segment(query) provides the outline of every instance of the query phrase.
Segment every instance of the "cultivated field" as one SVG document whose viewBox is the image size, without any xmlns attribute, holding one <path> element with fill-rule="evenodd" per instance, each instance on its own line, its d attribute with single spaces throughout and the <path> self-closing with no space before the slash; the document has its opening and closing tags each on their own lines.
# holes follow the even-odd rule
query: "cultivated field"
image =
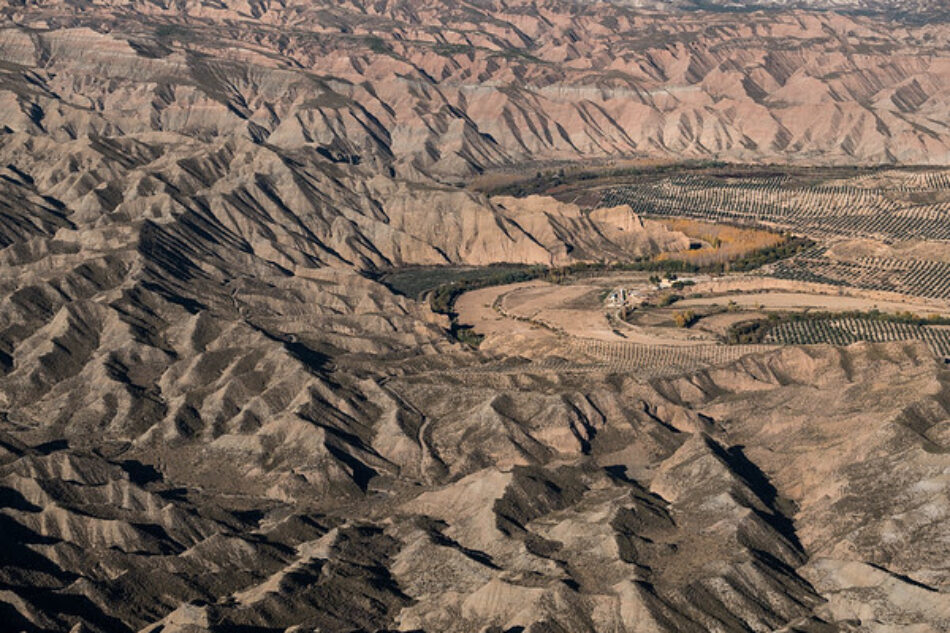
<svg viewBox="0 0 950 633">
<path fill-rule="evenodd" d="M 572 339 L 563 351 L 575 358 L 553 357 L 536 360 L 528 364 L 494 363 L 478 366 L 472 366 L 452 372 L 461 374 L 482 373 L 521 374 L 526 372 L 583 373 L 620 373 L 644 380 L 654 378 L 669 377 L 735 361 L 749 354 L 762 352 L 777 348 L 775 344 L 741 345 L 715 345 L 711 344 L 682 346 L 613 342 L 591 339 Z"/>
<path fill-rule="evenodd" d="M 862 257 L 851 262 L 827 257 L 827 248 L 818 246 L 793 258 L 775 263 L 770 268 L 769 275 L 785 279 L 898 293 L 936 299 L 950 299 L 950 263 L 925 259 Z M 950 227 L 950 214 L 946 221 Z"/>
<path fill-rule="evenodd" d="M 798 292 L 781 288 L 789 282 L 774 280 L 771 292 L 760 287 L 768 279 L 746 275 L 728 275 L 715 282 L 732 290 L 679 299 L 669 303 L 656 301 L 675 290 L 656 290 L 645 274 L 614 274 L 557 284 L 539 280 L 486 288 L 464 293 L 455 304 L 459 321 L 485 337 L 481 348 L 491 355 L 502 352 L 508 357 L 520 356 L 525 363 L 492 362 L 467 368 L 461 373 L 480 372 L 519 374 L 526 372 L 596 372 L 621 373 L 644 379 L 674 375 L 732 362 L 746 355 L 790 344 L 822 344 L 845 345 L 861 342 L 923 341 L 936 356 L 950 356 L 950 326 L 945 325 L 949 312 L 927 300 L 887 301 L 874 294 L 851 290 L 849 295 L 826 294 L 827 287 L 814 286 L 814 292 L 807 292 L 808 284 L 798 284 Z M 648 300 L 629 311 L 627 322 L 621 319 L 621 309 L 608 307 L 603 298 L 616 287 L 639 290 Z M 677 324 L 677 317 L 689 313 L 688 324 Z M 736 337 L 735 327 L 753 336 Z M 750 322 L 761 324 L 750 330 L 741 328 Z M 716 287 L 713 280 L 694 288 Z M 743 280 L 753 284 L 746 289 Z"/>
<path fill-rule="evenodd" d="M 613 274 L 581 279 L 566 276 L 557 283 L 531 282 L 464 294 L 457 303 L 460 322 L 487 336 L 483 350 L 521 353 L 535 368 L 562 371 L 617 371 L 648 377 L 698 369 L 734 360 L 746 354 L 785 344 L 849 344 L 857 342 L 923 341 L 938 357 L 950 354 L 950 327 L 926 322 L 910 315 L 947 317 L 950 307 L 950 171 L 938 169 L 755 168 L 713 165 L 677 171 L 666 168 L 650 172 L 559 184 L 548 192 L 590 208 L 627 204 L 643 216 L 657 218 L 696 241 L 691 251 L 657 257 L 682 260 L 697 265 L 722 264 L 725 275 L 713 274 L 702 282 L 683 288 L 660 290 L 647 273 Z M 740 257 L 781 247 L 789 232 L 802 237 L 793 251 L 739 268 Z M 630 305 L 606 304 L 604 299 L 622 288 L 636 298 Z M 757 328 L 738 337 L 735 333 L 751 323 Z M 544 178 L 528 184 L 543 191 Z M 494 371 L 517 371 L 511 367 L 487 367 Z"/>
<path fill-rule="evenodd" d="M 638 213 L 651 216 L 682 217 L 747 225 L 768 225 L 796 231 L 812 237 L 865 237 L 888 240 L 925 239 L 950 241 L 950 171 L 907 172 L 894 171 L 847 178 L 795 177 L 785 174 L 761 176 L 736 174 L 684 174 L 602 189 L 600 205 L 610 206 L 628 204 Z"/>
<path fill-rule="evenodd" d="M 763 343 L 780 344 L 809 344 L 828 343 L 836 345 L 846 345 L 861 341 L 878 342 L 918 340 L 925 342 L 934 354 L 945 357 L 950 355 L 950 326 L 931 326 L 856 318 L 842 318 L 793 321 L 782 322 L 772 327 L 763 339 Z"/>
<path fill-rule="evenodd" d="M 784 310 L 861 311 L 877 310 L 883 312 L 896 313 L 911 312 L 923 315 L 936 314 L 947 314 L 947 311 L 935 309 L 933 305 L 921 301 L 896 302 L 861 296 L 847 296 L 778 290 L 763 292 L 745 292 L 740 289 L 721 296 L 714 296 L 682 299 L 671 304 L 670 309 L 681 309 L 715 305 L 724 306 L 728 304 L 744 309 Z"/>
<path fill-rule="evenodd" d="M 748 168 L 734 167 L 661 174 L 613 183 L 600 183 L 596 188 L 576 189 L 565 195 L 593 206 L 630 205 L 636 212 L 651 217 L 691 220 L 746 227 L 762 227 L 793 232 L 821 242 L 791 257 L 761 269 L 762 273 L 779 278 L 938 299 L 950 299 L 950 264 L 944 254 L 950 241 L 950 171 L 941 168 L 876 170 Z M 885 252 L 895 245 L 918 244 L 913 257 L 868 256 L 839 258 L 834 252 L 836 244 L 860 239 L 880 245 Z M 930 253 L 926 244 L 938 245 Z"/>
</svg>

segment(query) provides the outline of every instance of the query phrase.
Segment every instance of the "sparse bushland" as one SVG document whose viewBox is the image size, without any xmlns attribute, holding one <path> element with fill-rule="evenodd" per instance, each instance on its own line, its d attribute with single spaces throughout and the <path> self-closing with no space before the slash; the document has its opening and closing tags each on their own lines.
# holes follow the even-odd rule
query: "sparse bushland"
<svg viewBox="0 0 950 633">
<path fill-rule="evenodd" d="M 472 347 L 478 347 L 483 337 L 470 328 L 460 324 L 454 311 L 454 301 L 465 292 L 486 287 L 521 282 L 540 278 L 550 273 L 549 268 L 542 266 L 501 265 L 479 268 L 420 268 L 397 271 L 381 276 L 379 280 L 395 292 L 418 299 L 426 297 L 432 311 L 450 317 L 450 334 L 457 340 Z"/>
<path fill-rule="evenodd" d="M 452 334 L 457 341 L 476 349 L 481 343 L 484 338 L 484 336 L 476 332 L 470 327 L 460 325 L 456 322 L 453 321 Z"/>
<path fill-rule="evenodd" d="M 437 267 L 415 267 L 398 269 L 379 275 L 378 280 L 396 293 L 416 299 L 421 299 L 440 288 L 444 288 L 443 292 L 448 292 L 453 284 L 469 289 L 537 278 L 549 270 L 547 266 L 533 266 L 518 264 L 500 264 L 481 267 L 453 267 L 449 266 Z"/>
<path fill-rule="evenodd" d="M 723 266 L 728 266 L 728 270 L 735 272 L 743 272 L 753 270 L 767 264 L 786 259 L 805 251 L 815 245 L 813 241 L 807 238 L 795 236 L 788 236 L 783 242 L 747 254 L 732 262 L 726 262 Z"/>
</svg>

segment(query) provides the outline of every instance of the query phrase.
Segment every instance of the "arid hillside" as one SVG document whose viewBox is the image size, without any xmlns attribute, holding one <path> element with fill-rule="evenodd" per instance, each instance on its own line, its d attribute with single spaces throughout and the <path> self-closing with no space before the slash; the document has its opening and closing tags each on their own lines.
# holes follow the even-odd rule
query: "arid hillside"
<svg viewBox="0 0 950 633">
<path fill-rule="evenodd" d="M 132 3 L 7 3 L 0 39 L 0 56 L 4 61 L 1 97 L 9 130 L 47 135 L 60 142 L 100 134 L 184 136 L 197 139 L 240 138 L 288 150 L 309 150 L 328 163 L 359 163 L 412 178 L 422 172 L 454 180 L 488 167 L 522 162 L 635 155 L 761 161 L 946 163 L 950 26 L 938 20 L 916 25 L 875 16 L 800 12 L 682 13 L 675 16 L 608 3 L 518 2 L 506 3 L 306 2 Z"/>
<path fill-rule="evenodd" d="M 950 629 L 950 372 L 932 347 L 908 337 L 850 345 L 723 344 L 685 329 L 668 345 L 626 335 L 601 309 L 610 287 L 583 286 L 562 271 L 700 260 L 721 247 L 721 234 L 686 235 L 706 220 L 772 217 L 778 228 L 844 227 L 865 209 L 797 218 L 800 198 L 822 212 L 839 192 L 870 201 L 856 184 L 789 187 L 755 181 L 754 192 L 687 173 L 595 191 L 595 205 L 551 197 L 491 195 L 468 185 L 473 178 L 526 178 L 564 166 L 714 164 L 893 165 L 950 164 L 950 27 L 924 2 L 903 5 L 914 20 L 860 1 L 826 12 L 832 1 L 780 11 L 716 11 L 657 2 L 342 0 L 0 1 L 0 595 L 0 630 L 32 633 L 276 633 L 384 631 L 576 633 L 944 631 Z M 472 335 L 454 312 L 379 282 L 395 270 L 409 275 L 534 273 L 520 307 L 470 291 L 462 297 L 486 329 Z M 906 176 L 925 179 L 926 192 L 893 176 L 895 194 L 864 215 L 928 205 L 904 223 L 939 238 L 949 180 L 936 168 Z M 948 252 L 925 242 L 886 244 L 872 231 L 827 249 L 842 270 L 868 259 Z M 902 307 L 897 291 L 915 290 L 890 269 L 867 288 Z M 804 237 L 790 264 L 789 288 L 819 254 Z M 774 256 L 790 237 L 761 228 L 729 234 L 759 236 Z M 944 295 L 934 291 L 920 305 L 944 314 Z M 694 222 L 659 221 L 646 215 L 682 216 L 690 208 Z M 538 315 L 551 304 L 548 286 L 562 290 L 557 309 Z M 749 294 L 776 280 L 748 276 Z M 713 315 L 725 329 L 733 312 Z"/>
</svg>

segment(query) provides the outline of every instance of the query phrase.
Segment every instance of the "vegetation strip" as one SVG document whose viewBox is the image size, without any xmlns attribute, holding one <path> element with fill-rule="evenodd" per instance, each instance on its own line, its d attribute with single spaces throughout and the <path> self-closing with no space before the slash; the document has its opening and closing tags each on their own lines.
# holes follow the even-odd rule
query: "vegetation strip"
<svg viewBox="0 0 950 633">
<path fill-rule="evenodd" d="M 814 184 L 826 179 L 845 178 L 891 171 L 928 173 L 936 169 L 930 165 L 875 165 L 865 166 L 853 165 L 819 166 L 754 165 L 708 160 L 692 160 L 688 161 L 613 167 L 582 168 L 573 164 L 539 169 L 529 178 L 505 178 L 505 172 L 483 174 L 470 184 L 471 188 L 490 195 L 509 195 L 519 197 L 530 195 L 554 195 L 575 189 L 606 185 L 612 182 L 625 186 L 629 183 L 616 183 L 625 179 L 638 178 L 637 182 L 629 184 L 634 185 L 664 177 L 708 178 L 715 182 L 724 182 L 729 179 L 763 179 L 787 181 L 800 185 Z"/>
<path fill-rule="evenodd" d="M 950 328 L 933 326 L 950 326 L 950 318 L 935 315 L 924 317 L 908 312 L 894 314 L 873 310 L 868 312 L 858 311 L 833 312 L 821 311 L 792 312 L 788 311 L 771 313 L 768 317 L 739 322 L 731 326 L 726 336 L 726 342 L 730 344 L 758 344 L 765 343 L 788 344 L 815 344 L 828 343 L 838 345 L 845 345 L 860 341 L 879 342 L 906 340 L 922 340 L 938 355 L 950 355 Z"/>
</svg>

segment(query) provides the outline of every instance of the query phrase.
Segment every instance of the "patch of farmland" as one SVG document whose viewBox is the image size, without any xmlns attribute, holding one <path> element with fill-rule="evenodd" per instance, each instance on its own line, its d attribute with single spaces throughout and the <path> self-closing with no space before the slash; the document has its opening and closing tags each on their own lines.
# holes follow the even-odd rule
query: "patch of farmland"
<svg viewBox="0 0 950 633">
<path fill-rule="evenodd" d="M 950 299 L 950 263 L 931 260 L 864 257 L 851 261 L 842 261 L 825 257 L 825 248 L 817 247 L 788 260 L 779 261 L 773 265 L 770 275 L 781 279 L 854 287 L 868 290 L 892 292 L 935 299 Z"/>
<path fill-rule="evenodd" d="M 639 214 L 666 217 L 684 217 L 715 222 L 725 222 L 746 225 L 771 225 L 817 237 L 862 237 L 882 239 L 913 239 L 950 240 L 950 179 L 943 171 L 912 174 L 899 179 L 879 179 L 871 182 L 867 177 L 812 183 L 784 176 L 757 177 L 726 179 L 700 174 L 684 174 L 656 180 L 604 189 L 601 196 L 601 204 L 607 206 L 628 204 Z"/>
<path fill-rule="evenodd" d="M 506 363 L 492 364 L 466 368 L 454 373 L 528 373 L 539 372 L 572 373 L 603 372 L 628 374 L 645 379 L 678 375 L 732 362 L 749 354 L 767 351 L 776 348 L 770 344 L 736 345 L 703 344 L 695 345 L 663 345 L 595 340 L 578 338 L 570 340 L 570 358 L 582 357 L 588 360 L 581 361 L 554 358 L 513 366 Z"/>
<path fill-rule="evenodd" d="M 871 319 L 851 318 L 837 318 L 835 319 L 810 319 L 777 323 L 769 331 L 762 340 L 766 343 L 777 344 L 815 344 L 828 343 L 836 345 L 847 345 L 861 341 L 872 342 L 884 342 L 917 340 L 925 342 L 933 353 L 940 356 L 950 356 L 950 326 L 930 326 Z"/>
</svg>

